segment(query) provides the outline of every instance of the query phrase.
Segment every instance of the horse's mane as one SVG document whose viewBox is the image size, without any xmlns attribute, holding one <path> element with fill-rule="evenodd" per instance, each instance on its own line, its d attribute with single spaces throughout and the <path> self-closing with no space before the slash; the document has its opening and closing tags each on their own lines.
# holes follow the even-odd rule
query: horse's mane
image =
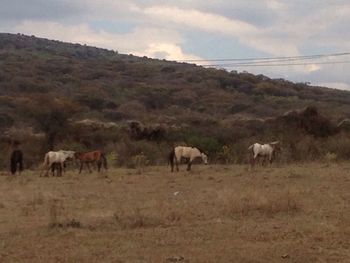
<svg viewBox="0 0 350 263">
<path fill-rule="evenodd" d="M 208 153 L 201 148 L 195 146 L 191 148 L 195 148 L 199 150 L 199 152 L 204 154 L 208 156 Z"/>
</svg>

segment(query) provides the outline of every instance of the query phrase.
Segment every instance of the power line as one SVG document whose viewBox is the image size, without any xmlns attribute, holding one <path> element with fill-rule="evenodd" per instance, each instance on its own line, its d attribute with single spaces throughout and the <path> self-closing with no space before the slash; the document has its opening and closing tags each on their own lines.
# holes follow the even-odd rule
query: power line
<svg viewBox="0 0 350 263">
<path fill-rule="evenodd" d="M 328 57 L 334 57 L 350 55 L 350 52 L 343 52 L 341 53 L 320 54 L 311 55 L 295 56 L 287 56 L 271 57 L 251 58 L 232 58 L 212 59 L 202 59 L 182 60 L 177 60 L 180 62 L 214 62 L 219 61 L 217 62 L 224 61 L 256 61 L 256 62 L 261 61 L 265 61 L 286 60 L 297 60 L 312 59 L 316 59 Z"/>
<path fill-rule="evenodd" d="M 346 64 L 350 63 L 350 60 L 345 60 L 347 61 L 338 61 L 318 62 L 314 62 L 294 63 L 281 63 L 275 64 L 271 63 L 269 64 L 249 63 L 242 63 L 224 64 L 214 64 L 202 65 L 200 66 L 207 67 L 258 67 L 277 66 L 295 66 L 314 65 L 333 64 Z"/>
<path fill-rule="evenodd" d="M 245 64 L 243 65 L 252 64 L 260 64 L 269 63 L 284 62 L 301 61 L 313 60 L 316 58 L 312 57 L 307 57 L 303 58 L 293 58 L 289 59 L 283 58 L 285 59 L 267 60 L 262 60 L 243 62 L 239 62 L 231 63 L 228 65 L 236 65 Z M 203 64 L 204 66 L 210 64 Z M 225 65 L 224 63 L 223 65 Z"/>
</svg>

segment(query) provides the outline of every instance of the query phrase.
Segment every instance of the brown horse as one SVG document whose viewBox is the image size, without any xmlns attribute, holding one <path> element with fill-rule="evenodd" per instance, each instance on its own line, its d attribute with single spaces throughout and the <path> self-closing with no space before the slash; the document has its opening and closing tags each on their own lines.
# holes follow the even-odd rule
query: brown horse
<svg viewBox="0 0 350 263">
<path fill-rule="evenodd" d="M 85 163 L 88 168 L 89 172 L 91 173 L 90 165 L 88 164 L 93 163 L 97 163 L 98 172 L 100 172 L 102 166 L 102 164 L 107 171 L 107 161 L 105 155 L 99 150 L 97 150 L 95 151 L 83 153 L 75 153 L 75 158 L 80 161 L 80 168 L 79 173 L 81 173 L 84 163 Z"/>
</svg>

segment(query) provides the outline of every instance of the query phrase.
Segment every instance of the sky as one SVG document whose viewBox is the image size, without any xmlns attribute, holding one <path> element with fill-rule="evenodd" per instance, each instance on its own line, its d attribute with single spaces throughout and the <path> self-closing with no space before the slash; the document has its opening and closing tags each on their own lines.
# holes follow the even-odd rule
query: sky
<svg viewBox="0 0 350 263">
<path fill-rule="evenodd" d="M 0 0 L 0 32 L 19 33 L 69 42 L 85 44 L 115 50 L 120 53 L 172 60 L 198 60 L 190 63 L 215 65 L 228 70 L 246 71 L 256 74 L 263 74 L 271 78 L 282 78 L 296 82 L 309 82 L 313 85 L 317 85 L 350 90 L 350 55 L 336 56 L 326 56 L 316 59 L 298 60 L 299 56 L 346 53 L 350 52 L 350 1 L 346 0 L 225 0 L 178 0 L 174 1 L 158 0 L 29 0 Z M 271 61 L 261 62 L 261 66 L 231 65 L 238 61 L 203 61 L 201 60 L 231 59 L 273 58 L 277 57 L 294 57 L 298 59 L 277 61 L 277 66 L 270 66 Z"/>
</svg>

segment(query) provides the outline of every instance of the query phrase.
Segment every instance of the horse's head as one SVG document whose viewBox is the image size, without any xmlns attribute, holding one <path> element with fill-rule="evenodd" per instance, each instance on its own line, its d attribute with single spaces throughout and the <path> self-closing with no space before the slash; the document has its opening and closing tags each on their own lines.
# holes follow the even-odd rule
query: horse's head
<svg viewBox="0 0 350 263">
<path fill-rule="evenodd" d="M 67 151 L 67 158 L 71 159 L 75 159 L 75 151 Z"/>
<path fill-rule="evenodd" d="M 66 160 L 76 159 L 75 158 L 75 151 L 69 151 L 63 150 L 59 150 L 59 153 L 60 151 L 63 155 L 64 154 Z"/>
<path fill-rule="evenodd" d="M 270 142 L 269 145 L 270 145 L 274 148 L 275 148 L 279 147 L 280 143 L 280 141 L 273 141 L 275 142 Z"/>
<path fill-rule="evenodd" d="M 272 148 L 274 152 L 274 153 L 282 151 L 281 150 L 281 145 L 280 141 L 275 141 L 268 144 L 272 147 Z"/>
<path fill-rule="evenodd" d="M 201 153 L 201 157 L 205 165 L 209 164 L 208 163 L 208 158 L 206 154 L 202 152 Z"/>
</svg>

